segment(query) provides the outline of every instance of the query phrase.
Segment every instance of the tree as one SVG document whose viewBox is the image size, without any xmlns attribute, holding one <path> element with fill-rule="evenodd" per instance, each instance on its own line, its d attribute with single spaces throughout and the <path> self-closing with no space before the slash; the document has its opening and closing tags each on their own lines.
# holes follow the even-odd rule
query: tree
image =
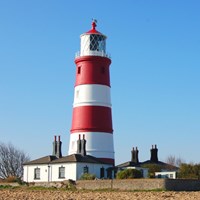
<svg viewBox="0 0 200 200">
<path fill-rule="evenodd" d="M 166 159 L 166 163 L 173 166 L 180 167 L 181 164 L 185 162 L 184 161 L 183 159 L 179 157 L 179 158 L 174 157 L 176 156 L 170 155 L 169 155 Z"/>
<path fill-rule="evenodd" d="M 160 172 L 161 170 L 161 166 L 160 166 L 156 164 L 145 164 L 141 167 L 148 168 L 148 177 L 151 178 L 155 178 L 155 172 Z"/>
<path fill-rule="evenodd" d="M 22 178 L 23 174 L 23 163 L 29 161 L 30 159 L 22 150 L 18 149 L 11 144 L 5 144 L 1 142 L 0 143 L 0 178 L 4 179 L 10 177 Z"/>
<path fill-rule="evenodd" d="M 142 178 L 142 174 L 141 171 L 140 171 L 136 169 L 127 169 L 123 170 L 117 173 L 116 178 L 119 179 L 127 179 L 138 178 Z"/>
<path fill-rule="evenodd" d="M 189 164 L 184 163 L 180 165 L 180 167 L 178 175 L 179 178 L 192 179 L 200 179 L 200 164 L 193 164 L 191 163 Z"/>
</svg>

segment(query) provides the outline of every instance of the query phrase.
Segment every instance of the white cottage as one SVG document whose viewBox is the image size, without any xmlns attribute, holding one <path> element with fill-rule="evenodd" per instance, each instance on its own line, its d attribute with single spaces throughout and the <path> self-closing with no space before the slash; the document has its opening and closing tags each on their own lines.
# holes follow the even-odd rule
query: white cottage
<svg viewBox="0 0 200 200">
<path fill-rule="evenodd" d="M 139 162 L 139 158 L 138 156 L 139 152 L 136 146 L 136 149 L 133 148 L 131 152 L 131 161 L 128 161 L 124 163 L 122 163 L 116 166 L 116 167 L 118 170 L 119 171 L 126 169 L 130 169 L 130 168 L 139 170 L 140 171 L 141 171 L 143 178 L 148 178 L 148 174 L 149 168 L 148 170 L 148 165 L 157 165 L 161 170 L 161 172 L 155 172 L 155 177 L 158 178 L 171 178 L 175 179 L 178 169 L 178 167 L 162 162 L 158 160 L 158 150 L 156 144 L 154 147 L 152 144 L 152 149 L 150 150 L 151 154 L 150 160 L 148 160 L 144 162 Z"/>
<path fill-rule="evenodd" d="M 68 179 L 74 180 L 78 180 L 84 173 L 88 173 L 93 174 L 98 178 L 113 178 L 112 169 L 113 165 L 108 163 L 103 162 L 96 158 L 92 156 L 86 155 L 85 145 L 76 151 L 79 153 L 62 157 L 61 150 L 61 144 L 60 137 L 56 142 L 56 136 L 53 145 L 53 155 L 49 155 L 23 164 L 24 172 L 23 180 L 26 182 L 46 182 L 57 181 L 70 180 Z M 86 141 L 82 141 L 82 145 L 86 143 Z"/>
</svg>

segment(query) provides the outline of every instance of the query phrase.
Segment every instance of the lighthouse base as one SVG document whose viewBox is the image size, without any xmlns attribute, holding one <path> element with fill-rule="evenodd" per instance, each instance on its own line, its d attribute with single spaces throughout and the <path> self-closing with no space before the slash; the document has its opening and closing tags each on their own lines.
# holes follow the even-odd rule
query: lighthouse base
<svg viewBox="0 0 200 200">
<path fill-rule="evenodd" d="M 85 135 L 86 145 L 86 151 L 87 155 L 90 155 L 95 157 L 107 163 L 114 164 L 114 149 L 113 138 L 113 134 L 108 133 L 104 132 L 78 132 L 76 133 L 71 133 L 70 138 L 69 151 L 68 153 L 69 155 L 78 153 L 77 152 L 77 140 L 79 139 L 79 135 L 80 135 L 82 139 L 84 134 Z"/>
</svg>

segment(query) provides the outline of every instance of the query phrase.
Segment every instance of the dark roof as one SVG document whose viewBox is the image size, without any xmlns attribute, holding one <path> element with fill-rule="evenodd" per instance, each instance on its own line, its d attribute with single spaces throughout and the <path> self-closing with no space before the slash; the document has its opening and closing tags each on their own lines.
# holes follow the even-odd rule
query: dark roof
<svg viewBox="0 0 200 200">
<path fill-rule="evenodd" d="M 137 163 L 130 161 L 123 163 L 116 166 L 116 167 L 120 168 L 134 166 L 135 167 L 140 165 L 140 163 Z"/>
<path fill-rule="evenodd" d="M 118 165 L 116 167 L 120 168 L 133 167 L 144 167 L 145 169 L 145 165 L 152 164 L 153 164 L 157 165 L 161 167 L 161 169 L 172 170 L 178 170 L 178 167 L 159 161 L 157 162 L 150 161 L 152 160 L 148 160 L 143 162 L 137 163 L 129 161 Z"/>
<path fill-rule="evenodd" d="M 87 156 L 83 156 L 80 154 L 73 154 L 71 155 L 70 155 L 60 158 L 56 160 L 52 161 L 52 163 L 60 163 L 73 162 L 77 162 L 92 163 L 101 163 L 99 164 L 103 163 L 103 162 L 92 156 L 86 155 Z"/>
<path fill-rule="evenodd" d="M 55 156 L 47 156 L 31 161 L 25 163 L 22 165 L 28 165 L 39 164 L 62 163 L 67 163 L 71 162 L 70 163 L 74 162 L 91 163 L 106 164 L 108 163 L 103 162 L 96 158 L 92 156 L 86 155 L 87 156 L 83 156 L 80 154 L 71 154 L 73 155 L 69 155 L 64 157 L 58 158 Z"/>
<path fill-rule="evenodd" d="M 140 162 L 140 166 L 151 164 L 154 164 L 159 166 L 163 169 L 172 170 L 178 170 L 179 168 L 175 166 L 171 165 L 170 164 L 159 161 L 157 162 L 153 162 L 150 160 L 146 160 L 148 161 L 145 161 L 141 163 Z"/>
<path fill-rule="evenodd" d="M 59 159 L 55 156 L 50 155 L 37 159 L 24 163 L 23 165 L 27 165 L 38 164 L 47 164 L 54 160 Z"/>
</svg>

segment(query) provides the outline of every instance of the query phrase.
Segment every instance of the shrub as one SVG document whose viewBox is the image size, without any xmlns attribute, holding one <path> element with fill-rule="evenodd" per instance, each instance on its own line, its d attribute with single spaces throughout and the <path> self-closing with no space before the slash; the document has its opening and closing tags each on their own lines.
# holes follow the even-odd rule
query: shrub
<svg viewBox="0 0 200 200">
<path fill-rule="evenodd" d="M 17 182 L 17 177 L 11 176 L 10 176 L 6 178 L 5 177 L 4 182 L 10 183 Z"/>
<path fill-rule="evenodd" d="M 179 173 L 178 174 L 178 178 L 193 179 L 200 179 L 200 164 L 184 164 L 184 163 L 180 165 Z"/>
<path fill-rule="evenodd" d="M 160 166 L 156 164 L 146 164 L 141 167 L 148 168 L 148 177 L 151 178 L 155 178 L 155 172 L 160 172 L 161 170 L 161 166 Z"/>
<path fill-rule="evenodd" d="M 117 179 L 127 179 L 138 178 L 142 178 L 142 174 L 141 171 L 140 171 L 136 169 L 125 169 L 125 170 L 118 172 L 116 176 Z"/>
<path fill-rule="evenodd" d="M 84 173 L 80 178 L 80 180 L 94 180 L 96 177 L 94 174 L 86 173 Z"/>
</svg>

